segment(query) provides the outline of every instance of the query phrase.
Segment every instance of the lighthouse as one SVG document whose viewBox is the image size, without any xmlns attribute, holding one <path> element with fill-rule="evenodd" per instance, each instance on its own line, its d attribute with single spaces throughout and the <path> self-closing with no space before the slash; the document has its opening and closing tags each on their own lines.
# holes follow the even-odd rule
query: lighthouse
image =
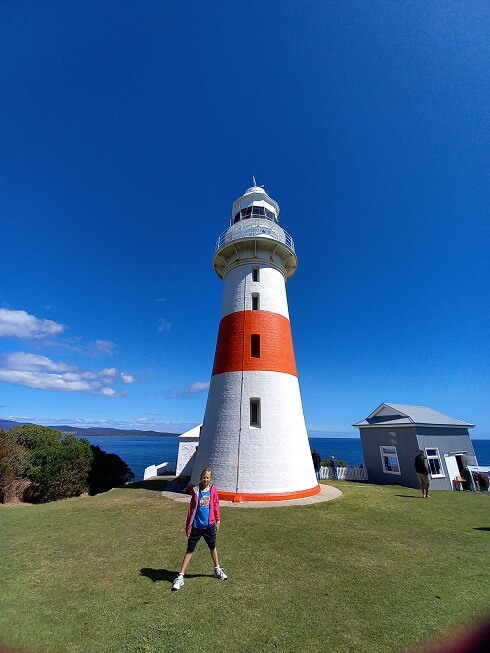
<svg viewBox="0 0 490 653">
<path fill-rule="evenodd" d="M 313 466 L 304 417 L 292 338 L 285 283 L 297 270 L 297 258 L 292 237 L 278 225 L 279 204 L 255 184 L 234 202 L 229 226 L 218 239 L 213 261 L 214 269 L 224 283 L 222 308 L 209 393 L 191 480 L 194 485 L 198 483 L 201 470 L 210 466 L 221 499 L 237 502 L 284 500 L 313 496 L 320 491 Z"/>
</svg>

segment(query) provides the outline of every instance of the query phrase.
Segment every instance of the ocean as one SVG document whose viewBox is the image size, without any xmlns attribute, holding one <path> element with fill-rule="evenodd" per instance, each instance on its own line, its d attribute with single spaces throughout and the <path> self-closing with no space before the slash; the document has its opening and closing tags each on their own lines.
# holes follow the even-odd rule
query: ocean
<svg viewBox="0 0 490 653">
<path fill-rule="evenodd" d="M 148 466 L 165 462 L 175 465 L 178 451 L 178 436 L 138 436 L 134 435 L 124 436 L 91 436 L 84 436 L 91 444 L 100 446 L 101 449 L 109 453 L 114 453 L 121 457 L 133 471 L 137 480 L 143 479 L 144 469 Z M 315 437 L 309 439 L 311 449 L 315 448 L 323 460 L 335 456 L 337 460 L 344 460 L 348 466 L 357 466 L 364 462 L 360 438 L 325 438 Z M 479 465 L 490 465 L 490 440 L 472 440 Z"/>
</svg>

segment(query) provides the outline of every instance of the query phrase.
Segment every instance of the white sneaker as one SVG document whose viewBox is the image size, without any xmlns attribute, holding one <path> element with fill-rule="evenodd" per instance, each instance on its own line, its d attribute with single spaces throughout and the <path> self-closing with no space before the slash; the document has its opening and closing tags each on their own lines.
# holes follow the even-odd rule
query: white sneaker
<svg viewBox="0 0 490 653">
<path fill-rule="evenodd" d="M 219 579 L 222 580 L 227 580 L 228 577 L 220 567 L 216 567 L 214 571 L 214 577 Z"/>
<path fill-rule="evenodd" d="M 174 591 L 180 590 L 184 583 L 184 576 L 180 574 L 179 574 L 174 581 L 174 582 L 171 589 Z"/>
</svg>

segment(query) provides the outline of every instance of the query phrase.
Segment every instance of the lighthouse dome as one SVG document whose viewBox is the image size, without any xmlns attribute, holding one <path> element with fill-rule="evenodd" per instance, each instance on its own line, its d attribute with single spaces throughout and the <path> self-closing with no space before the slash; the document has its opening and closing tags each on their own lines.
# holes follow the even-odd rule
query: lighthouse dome
<svg viewBox="0 0 490 653">
<path fill-rule="evenodd" d="M 263 194 L 267 194 L 263 187 L 261 187 L 254 185 L 246 190 L 245 193 L 246 194 L 254 192 L 262 193 Z"/>
</svg>

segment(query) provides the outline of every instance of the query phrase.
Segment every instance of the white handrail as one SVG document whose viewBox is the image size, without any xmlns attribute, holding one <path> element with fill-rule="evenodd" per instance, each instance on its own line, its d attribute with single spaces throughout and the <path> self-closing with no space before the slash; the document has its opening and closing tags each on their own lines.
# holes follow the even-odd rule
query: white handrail
<svg viewBox="0 0 490 653">
<path fill-rule="evenodd" d="M 257 237 L 272 239 L 285 244 L 294 252 L 294 243 L 292 237 L 281 227 L 267 219 L 245 219 L 233 225 L 223 232 L 219 237 L 216 244 L 216 249 L 219 249 L 229 242 L 242 238 Z"/>
</svg>

